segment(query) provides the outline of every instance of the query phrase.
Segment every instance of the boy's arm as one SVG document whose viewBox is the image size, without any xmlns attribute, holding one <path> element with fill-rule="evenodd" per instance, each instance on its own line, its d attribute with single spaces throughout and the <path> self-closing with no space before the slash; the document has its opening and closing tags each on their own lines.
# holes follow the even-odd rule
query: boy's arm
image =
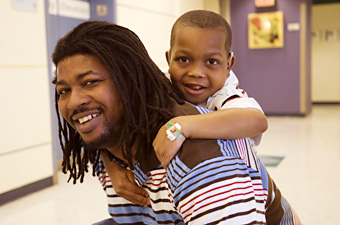
<svg viewBox="0 0 340 225">
<path fill-rule="evenodd" d="M 228 108 L 209 113 L 176 117 L 171 120 L 174 123 L 180 124 L 181 130 L 186 138 L 201 139 L 240 139 L 250 137 L 254 137 L 265 132 L 268 126 L 266 117 L 259 109 L 253 108 Z M 154 140 L 153 145 L 158 158 L 164 167 L 166 168 L 169 162 L 177 153 L 185 139 L 185 138 L 181 139 L 176 138 L 174 141 L 169 141 L 166 135 L 166 124 L 160 130 Z"/>
<path fill-rule="evenodd" d="M 101 158 L 103 161 L 106 171 L 109 175 L 112 185 L 118 195 L 133 203 L 137 204 L 141 206 L 148 206 L 150 203 L 147 192 L 136 184 L 133 172 L 119 165 L 115 162 L 111 161 L 106 153 L 102 151 Z"/>
<path fill-rule="evenodd" d="M 205 139 L 240 139 L 249 137 L 253 137 L 259 135 L 263 133 L 267 130 L 268 126 L 266 117 L 260 110 L 253 108 L 230 108 L 203 114 L 191 115 L 185 116 L 181 116 L 177 117 L 172 120 L 174 123 L 178 123 L 182 126 L 182 130 L 186 137 L 186 138 Z"/>
</svg>

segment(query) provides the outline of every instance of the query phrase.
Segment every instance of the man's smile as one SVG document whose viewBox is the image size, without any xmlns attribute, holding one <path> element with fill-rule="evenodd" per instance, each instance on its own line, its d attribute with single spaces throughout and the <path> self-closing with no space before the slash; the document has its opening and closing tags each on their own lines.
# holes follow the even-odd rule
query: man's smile
<svg viewBox="0 0 340 225">
<path fill-rule="evenodd" d="M 96 127 L 99 123 L 99 117 L 101 114 L 102 113 L 98 110 L 88 110 L 90 111 L 86 111 L 74 114 L 71 117 L 71 121 L 72 119 L 75 129 L 80 133 L 86 133 L 90 132 L 96 128 Z"/>
<path fill-rule="evenodd" d="M 78 121 L 81 125 L 82 124 L 92 119 L 93 118 L 97 117 L 99 114 L 91 114 L 87 116 L 85 116 L 83 117 L 78 119 Z"/>
</svg>

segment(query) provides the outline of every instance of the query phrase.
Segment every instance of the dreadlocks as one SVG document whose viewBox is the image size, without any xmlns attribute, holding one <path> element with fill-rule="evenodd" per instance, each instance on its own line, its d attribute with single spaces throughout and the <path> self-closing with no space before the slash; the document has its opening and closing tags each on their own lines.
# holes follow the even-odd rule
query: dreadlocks
<svg viewBox="0 0 340 225">
<path fill-rule="evenodd" d="M 136 34 L 128 29 L 108 22 L 100 21 L 89 21 L 79 25 L 58 42 L 52 57 L 55 67 L 61 61 L 68 57 L 80 54 L 89 54 L 98 58 L 107 69 L 115 84 L 120 96 L 124 109 L 123 122 L 124 126 L 119 138 L 119 145 L 122 151 L 124 157 L 128 162 L 130 167 L 133 168 L 132 161 L 133 159 L 131 148 L 138 139 L 137 152 L 134 159 L 138 160 L 143 155 L 152 150 L 152 142 L 160 127 L 173 116 L 170 110 L 174 100 L 181 104 L 184 103 L 181 96 L 172 86 L 170 82 L 150 58 L 144 46 Z M 59 99 L 57 92 L 55 92 L 55 104 L 58 120 L 60 145 L 63 151 L 63 157 L 62 172 L 70 171 L 69 181 L 72 177 L 75 184 L 78 178 L 82 183 L 89 162 L 93 163 L 93 175 L 97 166 L 100 153 L 100 149 L 85 149 L 82 155 L 84 145 L 80 136 L 60 115 L 58 103 Z"/>
</svg>

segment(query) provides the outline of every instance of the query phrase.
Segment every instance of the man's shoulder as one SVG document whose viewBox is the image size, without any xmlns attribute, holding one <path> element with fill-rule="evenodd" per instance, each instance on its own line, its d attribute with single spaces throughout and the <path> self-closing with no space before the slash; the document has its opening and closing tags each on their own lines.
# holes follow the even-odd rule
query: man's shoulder
<svg viewBox="0 0 340 225">
<path fill-rule="evenodd" d="M 176 116 L 187 115 L 193 115 L 198 114 L 200 113 L 197 108 L 197 107 L 188 102 L 183 103 L 185 104 L 178 104 L 176 103 L 173 108 L 173 112 Z"/>
<path fill-rule="evenodd" d="M 189 168 L 192 168 L 206 160 L 223 156 L 225 157 L 240 158 L 238 148 L 234 140 L 207 139 L 186 139 L 177 155 L 180 160 Z"/>
</svg>

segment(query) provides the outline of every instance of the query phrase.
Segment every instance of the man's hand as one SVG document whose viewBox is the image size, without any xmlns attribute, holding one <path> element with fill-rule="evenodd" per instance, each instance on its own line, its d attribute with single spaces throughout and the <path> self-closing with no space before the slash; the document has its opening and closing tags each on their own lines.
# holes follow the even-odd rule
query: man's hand
<svg viewBox="0 0 340 225">
<path fill-rule="evenodd" d="M 107 156 L 106 153 L 102 153 L 101 156 L 106 170 L 109 175 L 112 185 L 118 195 L 133 203 L 141 206 L 145 206 L 145 207 L 150 205 L 150 201 L 148 197 L 148 192 L 142 188 L 138 186 L 134 179 L 134 175 L 132 171 L 122 167 L 116 163 L 111 161 Z"/>
<path fill-rule="evenodd" d="M 185 136 L 181 139 L 177 138 L 171 142 L 167 136 L 166 129 L 167 131 L 167 126 L 163 125 L 158 132 L 158 133 L 153 142 L 153 146 L 157 156 L 163 167 L 166 169 L 169 163 L 174 157 L 175 156 L 185 140 Z"/>
</svg>

